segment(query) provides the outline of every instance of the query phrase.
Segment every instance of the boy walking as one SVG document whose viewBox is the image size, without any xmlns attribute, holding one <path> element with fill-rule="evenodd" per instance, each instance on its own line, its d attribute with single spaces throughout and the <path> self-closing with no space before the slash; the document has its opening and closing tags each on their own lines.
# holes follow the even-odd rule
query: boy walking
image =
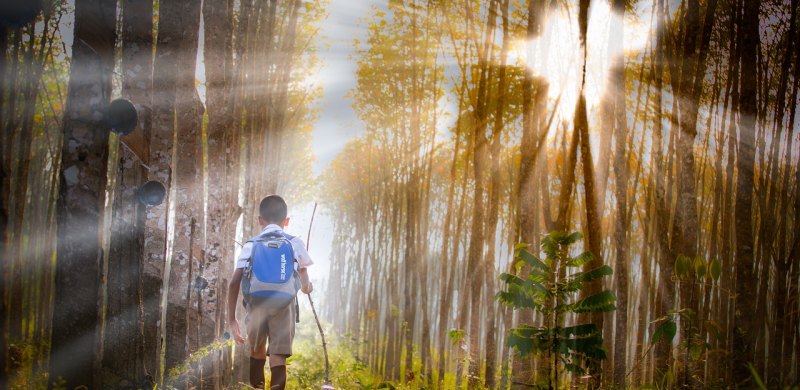
<svg viewBox="0 0 800 390">
<path fill-rule="evenodd" d="M 239 345 L 245 342 L 236 315 L 236 306 L 241 285 L 243 290 L 244 303 L 247 315 L 245 321 L 247 340 L 249 344 L 250 358 L 249 374 L 251 385 L 262 390 L 265 381 L 264 368 L 268 357 L 271 374 L 270 389 L 284 390 L 286 382 L 286 360 L 292 353 L 292 344 L 295 332 L 296 308 L 292 296 L 296 295 L 296 285 L 299 278 L 300 290 L 309 295 L 314 287 L 309 280 L 307 269 L 313 262 L 307 252 L 301 239 L 284 234 L 283 228 L 288 225 L 287 213 L 288 209 L 286 202 L 279 195 L 270 195 L 260 202 L 258 222 L 262 229 L 260 234 L 244 244 L 240 254 L 237 259 L 235 269 L 230 282 L 227 303 L 229 324 L 235 340 Z M 287 273 L 285 268 L 289 268 L 290 279 L 286 282 L 289 294 L 279 291 L 257 291 L 264 283 L 259 280 L 283 279 Z M 290 268 L 286 266 L 285 255 L 279 257 L 281 263 L 278 268 L 273 269 L 253 262 L 265 262 L 264 258 L 279 250 L 292 255 L 294 261 L 289 261 Z M 297 262 L 297 271 L 293 272 L 293 262 Z"/>
</svg>

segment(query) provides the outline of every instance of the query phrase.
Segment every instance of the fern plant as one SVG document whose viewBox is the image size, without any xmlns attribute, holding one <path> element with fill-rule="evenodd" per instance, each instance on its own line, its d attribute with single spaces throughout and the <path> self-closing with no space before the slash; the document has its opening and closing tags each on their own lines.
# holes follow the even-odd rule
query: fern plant
<svg viewBox="0 0 800 390">
<path fill-rule="evenodd" d="M 524 357 L 530 354 L 543 355 L 547 362 L 548 388 L 554 388 L 558 386 L 561 373 L 565 370 L 580 376 L 599 367 L 599 363 L 606 358 L 601 331 L 594 323 L 568 323 L 567 318 L 581 318 L 575 314 L 615 311 L 615 297 L 608 289 L 582 298 L 581 293 L 587 283 L 611 275 L 613 269 L 604 265 L 585 271 L 581 270 L 595 259 L 589 251 L 571 258 L 569 247 L 583 238 L 582 233 L 551 232 L 542 239 L 541 250 L 545 256 L 543 261 L 527 250 L 527 244 L 516 245 L 514 274 L 504 273 L 500 277 L 505 284 L 505 289 L 497 294 L 497 300 L 515 309 L 532 309 L 543 317 L 543 326 L 524 324 L 511 330 L 507 340 L 508 346 L 515 349 Z"/>
</svg>

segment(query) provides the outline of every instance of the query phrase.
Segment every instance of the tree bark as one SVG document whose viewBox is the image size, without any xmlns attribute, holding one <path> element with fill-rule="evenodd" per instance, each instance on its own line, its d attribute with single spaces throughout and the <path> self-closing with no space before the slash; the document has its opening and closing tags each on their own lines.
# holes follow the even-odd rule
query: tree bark
<svg viewBox="0 0 800 390">
<path fill-rule="evenodd" d="M 737 298 L 735 302 L 734 330 L 732 347 L 734 364 L 732 368 L 735 383 L 742 385 L 751 377 L 748 365 L 754 363 L 753 351 L 757 335 L 754 302 L 750 297 L 754 296 L 755 290 L 753 281 L 754 271 L 754 233 L 752 217 L 755 158 L 755 141 L 757 114 L 757 58 L 759 47 L 759 22 L 760 0 L 744 1 L 742 18 L 737 39 L 741 45 L 741 60 L 739 114 L 739 139 L 738 143 L 735 217 L 736 225 L 735 235 L 736 241 L 735 290 Z"/>
<path fill-rule="evenodd" d="M 620 388 L 625 387 L 627 369 L 628 309 L 628 243 L 627 236 L 630 225 L 628 214 L 628 190 L 629 160 L 627 147 L 628 131 L 626 110 L 625 61 L 621 49 L 617 58 L 612 59 L 612 64 L 610 85 L 611 101 L 612 128 L 605 131 L 614 133 L 615 143 L 614 171 L 615 175 L 616 218 L 614 230 L 614 243 L 616 252 L 615 265 L 616 296 L 615 333 L 613 344 L 613 386 Z M 625 6 L 624 1 L 616 0 L 613 4 L 613 9 L 620 21 L 613 26 L 610 38 L 618 40 L 617 46 L 622 47 L 623 28 L 622 23 Z"/>
<path fill-rule="evenodd" d="M 151 122 L 153 55 L 152 51 L 153 5 L 151 0 L 143 1 L 126 0 L 122 5 L 123 20 L 122 37 L 122 95 L 134 103 L 139 114 L 137 126 L 133 133 L 122 138 L 118 153 L 119 161 L 116 175 L 108 266 L 107 301 L 106 314 L 107 322 L 104 335 L 103 377 L 112 379 L 105 386 L 120 386 L 121 381 L 144 385 L 148 382 L 146 377 L 154 374 L 157 368 L 155 359 L 158 345 L 155 318 L 144 314 L 158 307 L 158 296 L 153 294 L 150 286 L 145 290 L 147 278 L 144 274 L 144 235 L 146 206 L 138 201 L 137 190 L 147 179 L 146 162 L 149 158 L 149 144 Z"/>
<path fill-rule="evenodd" d="M 504 0 L 500 8 L 503 35 L 501 53 L 498 66 L 497 89 L 498 98 L 495 106 L 494 121 L 491 138 L 490 151 L 490 185 L 486 225 L 487 235 L 487 274 L 486 281 L 488 322 L 487 326 L 486 343 L 485 384 L 490 389 L 496 387 L 497 335 L 497 303 L 494 299 L 494 295 L 498 288 L 494 275 L 499 274 L 495 265 L 497 261 L 496 257 L 497 227 L 500 211 L 501 181 L 500 163 L 502 148 L 501 139 L 505 118 L 505 114 L 508 84 L 506 63 L 509 49 L 509 0 Z"/>
<path fill-rule="evenodd" d="M 144 228 L 145 206 L 138 201 L 137 194 L 138 187 L 147 175 L 136 155 L 122 146 L 119 155 L 111 230 L 111 244 L 108 258 L 106 323 L 104 329 L 102 376 L 103 385 L 110 387 L 122 387 L 128 384 L 147 385 L 146 375 L 155 369 L 145 350 L 153 350 L 155 339 L 145 337 L 150 329 L 145 328 L 144 309 L 150 305 L 157 305 L 157 302 L 147 302 L 143 299 L 141 258 L 144 241 L 143 232 Z"/>
<path fill-rule="evenodd" d="M 481 355 L 480 331 L 481 327 L 481 296 L 485 278 L 488 270 L 483 259 L 486 229 L 485 225 L 486 203 L 484 190 L 488 140 L 486 136 L 486 131 L 488 116 L 488 99 L 490 88 L 489 81 L 493 76 L 492 69 L 489 64 L 491 38 L 496 25 L 497 0 L 492 0 L 489 7 L 486 28 L 484 32 L 484 41 L 479 59 L 478 70 L 480 74 L 476 99 L 473 112 L 474 127 L 472 131 L 474 152 L 473 157 L 474 191 L 472 209 L 472 220 L 467 257 L 467 270 L 476 270 L 481 277 L 472 277 L 468 286 L 470 300 L 468 342 L 469 361 L 468 384 L 469 388 L 479 387 L 480 379 Z"/>
<path fill-rule="evenodd" d="M 65 378 L 65 387 L 72 388 L 81 385 L 95 387 L 98 328 L 98 291 L 102 258 L 100 220 L 105 198 L 105 192 L 109 129 L 97 120 L 102 117 L 102 105 L 108 103 L 111 91 L 111 80 L 116 32 L 115 26 L 116 2 L 108 0 L 78 0 L 75 5 L 75 27 L 69 91 L 65 118 L 57 218 L 58 238 L 57 263 L 50 378 Z"/>
<path fill-rule="evenodd" d="M 515 238 L 521 242 L 527 243 L 534 247 L 538 246 L 539 234 L 537 220 L 539 216 L 537 179 L 546 181 L 547 169 L 539 169 L 542 161 L 539 157 L 546 141 L 546 101 L 549 87 L 544 78 L 535 76 L 532 69 L 525 68 L 522 90 L 522 134 L 520 144 L 520 159 L 519 184 L 517 191 L 517 216 Z M 529 41 L 541 36 L 545 16 L 546 2 L 538 0 L 530 0 L 528 4 L 526 36 Z M 535 374 L 530 360 L 521 358 L 519 354 L 514 354 L 511 371 L 512 388 L 516 388 L 515 383 L 519 384 L 532 382 Z M 530 309 L 518 312 L 514 324 L 533 322 L 533 314 Z M 548 203 L 549 199 L 542 199 L 541 203 Z M 546 219 L 550 219 L 549 213 L 544 213 Z M 542 55 L 546 53 L 536 53 Z"/>
<path fill-rule="evenodd" d="M 165 368 L 169 370 L 181 364 L 190 352 L 200 348 L 197 332 L 190 332 L 189 327 L 202 329 L 214 325 L 205 322 L 197 311 L 192 292 L 200 279 L 193 279 L 204 268 L 203 207 L 202 121 L 204 108 L 195 87 L 195 74 L 200 18 L 200 2 L 180 2 L 179 11 L 182 18 L 180 37 L 180 47 L 177 58 L 182 67 L 175 73 L 177 95 L 175 109 L 176 116 L 178 149 L 174 178 L 176 214 L 174 238 L 174 251 L 169 266 L 169 274 L 166 318 L 167 332 L 165 336 L 166 349 Z M 197 289 L 195 293 L 202 294 L 203 290 Z"/>
<path fill-rule="evenodd" d="M 203 318 L 216 318 L 213 328 L 205 327 L 210 331 L 201 335 L 200 342 L 204 345 L 221 336 L 226 328 L 226 318 L 224 300 L 225 295 L 220 294 L 227 284 L 227 275 L 231 275 L 234 246 L 235 221 L 239 214 L 238 200 L 229 194 L 231 185 L 238 182 L 238 170 L 232 165 L 227 165 L 232 157 L 231 148 L 238 152 L 238 141 L 227 133 L 239 134 L 235 130 L 234 111 L 233 17 L 233 0 L 209 0 L 203 4 L 204 36 L 204 51 L 206 82 L 206 102 L 208 109 L 208 177 L 213 179 L 216 184 L 208 185 L 208 207 L 207 214 L 208 222 L 205 252 L 207 265 L 204 269 L 203 277 L 209 281 L 209 290 L 202 295 Z M 220 352 L 215 360 L 213 371 L 208 379 L 203 381 L 203 387 L 218 386 L 222 368 L 218 362 L 225 358 Z"/>
<path fill-rule="evenodd" d="M 7 309 L 5 304 L 7 293 L 6 280 L 8 256 L 7 236 L 9 212 L 9 190 L 6 178 L 6 160 L 7 146 L 4 122 L 3 107 L 5 102 L 7 57 L 6 55 L 8 43 L 8 30 L 6 26 L 0 25 L 0 131 L 3 131 L 0 135 L 0 157 L 0 270 L 2 274 L 0 278 L 0 318 L 2 318 L 4 330 L 0 331 L 0 354 L 0 388 L 7 388 L 8 378 L 8 368 L 6 364 L 8 339 L 6 320 L 7 316 Z"/>
</svg>

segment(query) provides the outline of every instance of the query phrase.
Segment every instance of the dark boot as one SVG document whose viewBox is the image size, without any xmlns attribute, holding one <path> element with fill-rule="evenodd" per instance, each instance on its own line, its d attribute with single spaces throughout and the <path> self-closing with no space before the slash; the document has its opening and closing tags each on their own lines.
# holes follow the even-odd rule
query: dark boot
<svg viewBox="0 0 800 390">
<path fill-rule="evenodd" d="M 270 368 L 271 372 L 270 390 L 284 390 L 285 388 L 287 376 L 286 369 L 286 365 L 278 365 Z"/>
<path fill-rule="evenodd" d="M 264 368 L 266 363 L 266 359 L 257 359 L 250 356 L 250 371 L 249 369 L 250 382 L 252 386 L 258 389 L 264 389 L 265 378 L 264 373 Z"/>
</svg>

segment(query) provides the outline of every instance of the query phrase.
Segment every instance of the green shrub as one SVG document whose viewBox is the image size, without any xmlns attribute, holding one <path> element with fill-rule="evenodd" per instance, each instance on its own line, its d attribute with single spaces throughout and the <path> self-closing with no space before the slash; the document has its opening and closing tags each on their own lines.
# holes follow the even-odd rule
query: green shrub
<svg viewBox="0 0 800 390">
<path fill-rule="evenodd" d="M 606 312 L 615 310 L 615 297 L 608 289 L 580 299 L 580 294 L 586 283 L 611 275 L 613 270 L 607 266 L 601 266 L 584 271 L 579 271 L 595 259 L 589 251 L 574 257 L 569 256 L 569 247 L 583 238 L 580 233 L 551 232 L 542 239 L 541 248 L 546 257 L 541 260 L 528 251 L 526 244 L 517 244 L 515 274 L 505 273 L 500 277 L 507 287 L 496 295 L 499 301 L 515 309 L 531 309 L 543 316 L 543 326 L 524 324 L 511 330 L 507 340 L 508 346 L 513 348 L 524 357 L 530 354 L 543 355 L 547 362 L 547 381 L 550 388 L 559 387 L 560 373 L 565 370 L 578 375 L 598 369 L 600 361 L 606 359 L 601 330 L 594 323 L 577 323 L 568 325 L 566 319 L 567 314 Z"/>
</svg>

